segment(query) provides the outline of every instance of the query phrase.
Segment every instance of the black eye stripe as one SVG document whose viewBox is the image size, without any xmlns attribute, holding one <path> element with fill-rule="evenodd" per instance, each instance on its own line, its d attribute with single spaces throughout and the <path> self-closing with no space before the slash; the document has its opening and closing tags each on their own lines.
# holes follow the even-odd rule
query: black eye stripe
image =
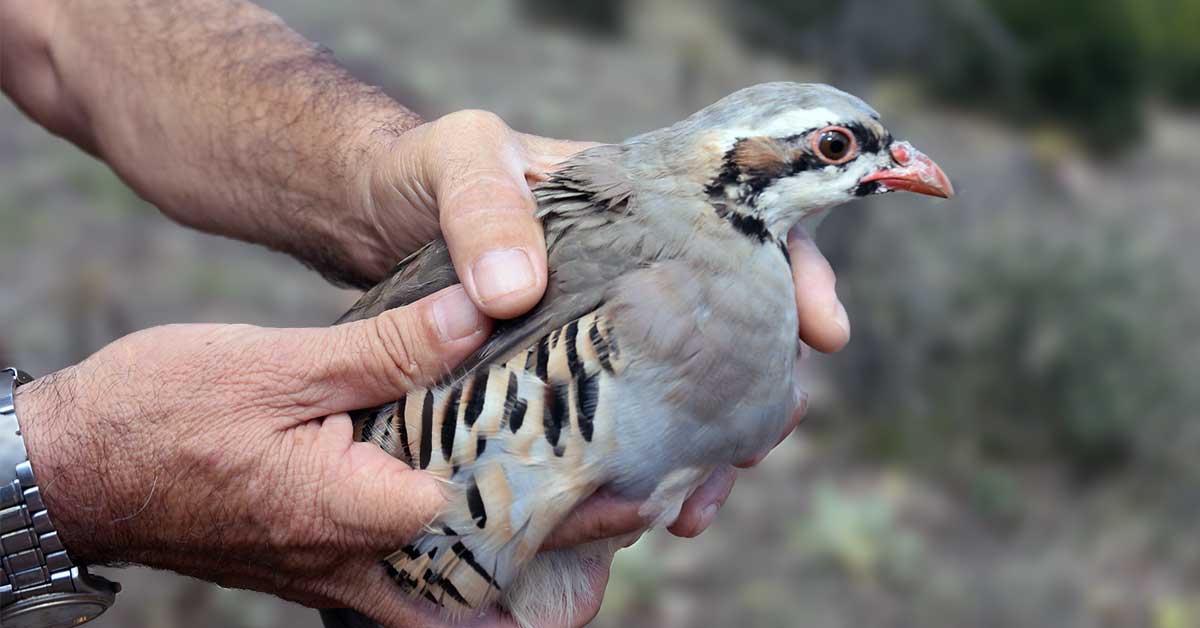
<svg viewBox="0 0 1200 628">
<path fill-rule="evenodd" d="M 854 187 L 853 194 L 858 197 L 868 196 L 878 192 L 880 188 L 879 182 L 875 181 L 865 183 L 861 183 Z"/>
<path fill-rule="evenodd" d="M 882 138 L 865 125 L 857 122 L 842 125 L 853 134 L 862 152 L 878 153 L 882 149 L 891 145 L 893 139 L 890 133 L 886 133 Z M 831 125 L 826 124 L 809 129 L 801 133 L 780 138 L 780 141 L 793 145 L 804 150 L 809 150 L 805 140 L 813 133 Z"/>
<path fill-rule="evenodd" d="M 847 164 L 835 165 L 829 164 L 816 155 L 807 150 L 801 153 L 792 161 L 791 165 L 790 174 L 795 174 L 806 171 L 822 169 L 828 167 L 845 168 Z"/>
<path fill-rule="evenodd" d="M 827 168 L 847 169 L 854 160 L 839 164 L 830 164 L 814 153 L 809 139 L 813 133 L 834 125 L 830 123 L 811 128 L 799 133 L 774 139 L 795 149 L 794 155 L 786 170 L 769 172 L 745 171 L 734 160 L 735 151 L 739 143 L 750 138 L 738 138 L 725 154 L 721 171 L 705 186 L 705 191 L 714 202 L 724 198 L 730 185 L 739 187 L 738 200 L 750 206 L 754 206 L 760 193 L 778 178 L 797 174 L 802 172 Z M 861 123 L 851 122 L 842 126 L 854 136 L 860 153 L 878 153 L 892 144 L 892 137 L 890 132 L 881 137 L 871 128 Z"/>
<path fill-rule="evenodd" d="M 884 139 L 864 125 L 856 122 L 845 125 L 845 128 L 853 134 L 858 143 L 861 152 L 870 153 L 879 153 L 881 149 L 891 143 L 891 137 L 889 133 Z"/>
</svg>

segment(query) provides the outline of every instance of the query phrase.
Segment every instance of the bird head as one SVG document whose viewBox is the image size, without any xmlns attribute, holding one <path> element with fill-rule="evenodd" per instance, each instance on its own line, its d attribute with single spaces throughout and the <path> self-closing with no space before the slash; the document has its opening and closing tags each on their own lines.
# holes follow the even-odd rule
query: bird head
<svg viewBox="0 0 1200 628">
<path fill-rule="evenodd" d="M 654 142 L 671 147 L 662 157 L 669 163 L 676 154 L 679 162 L 666 167 L 693 174 L 716 210 L 744 231 L 757 230 L 762 237 L 780 237 L 803 218 L 857 198 L 897 190 L 948 198 L 955 194 L 948 178 L 932 160 L 907 142 L 896 141 L 881 123 L 878 114 L 861 99 L 825 84 L 768 83 L 740 90 L 667 129 Z"/>
</svg>

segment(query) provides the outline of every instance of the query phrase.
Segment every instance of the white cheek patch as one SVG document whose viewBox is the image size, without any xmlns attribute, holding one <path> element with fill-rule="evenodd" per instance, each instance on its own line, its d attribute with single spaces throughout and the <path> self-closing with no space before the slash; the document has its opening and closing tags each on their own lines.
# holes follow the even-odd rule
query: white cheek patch
<svg viewBox="0 0 1200 628">
<path fill-rule="evenodd" d="M 828 185 L 822 171 L 809 171 L 781 179 L 767 187 L 758 197 L 756 205 L 766 213 L 791 213 L 791 211 L 822 207 L 844 199 L 844 191 Z"/>
<path fill-rule="evenodd" d="M 718 136 L 718 144 L 723 152 L 729 150 L 739 139 L 762 136 L 769 137 L 785 137 L 793 135 L 800 131 L 827 126 L 833 124 L 837 117 L 833 112 L 825 108 L 795 109 L 773 117 L 763 126 L 754 128 L 746 127 L 733 127 L 722 130 Z"/>
<path fill-rule="evenodd" d="M 782 178 L 768 186 L 759 196 L 756 204 L 762 210 L 768 213 L 789 214 L 793 212 L 805 212 L 813 209 L 829 207 L 845 202 L 851 198 L 855 187 L 862 178 L 877 169 L 878 165 L 869 160 L 857 160 L 844 169 L 830 166 L 817 170 L 810 170 Z"/>
</svg>

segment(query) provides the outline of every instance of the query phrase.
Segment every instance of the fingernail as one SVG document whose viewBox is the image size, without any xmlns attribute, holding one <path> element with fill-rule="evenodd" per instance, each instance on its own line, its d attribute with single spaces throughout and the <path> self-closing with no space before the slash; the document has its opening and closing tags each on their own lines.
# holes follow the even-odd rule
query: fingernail
<svg viewBox="0 0 1200 628">
<path fill-rule="evenodd" d="M 508 249 L 499 251 L 490 251 L 483 254 L 472 266 L 472 278 L 476 292 L 482 302 L 490 302 L 508 295 L 528 290 L 534 286 L 536 282 L 533 266 L 529 256 L 523 249 Z"/>
<path fill-rule="evenodd" d="M 443 342 L 450 342 L 469 337 L 482 329 L 483 317 L 460 284 L 449 290 L 434 301 L 433 306 L 433 313 L 440 337 Z"/>
<path fill-rule="evenodd" d="M 840 299 L 837 303 L 835 314 L 835 321 L 840 328 L 849 336 L 850 334 L 850 326 L 847 312 Z"/>
<path fill-rule="evenodd" d="M 714 520 L 719 507 L 715 502 L 707 506 L 701 511 L 699 525 L 700 530 L 706 529 Z"/>
</svg>

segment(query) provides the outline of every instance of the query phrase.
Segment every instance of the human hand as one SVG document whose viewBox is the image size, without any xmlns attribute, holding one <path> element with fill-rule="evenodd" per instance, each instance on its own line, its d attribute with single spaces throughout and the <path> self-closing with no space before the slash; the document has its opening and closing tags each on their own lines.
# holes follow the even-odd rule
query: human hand
<svg viewBox="0 0 1200 628">
<path fill-rule="evenodd" d="M 394 262 L 438 236 L 446 240 L 457 274 L 470 297 L 482 311 L 494 318 L 513 318 L 531 309 L 543 295 L 547 280 L 546 246 L 540 224 L 534 217 L 535 203 L 529 187 L 570 155 L 596 144 L 546 138 L 514 131 L 493 113 L 469 110 L 453 113 L 407 131 L 376 149 L 362 194 L 362 211 L 376 227 L 379 243 L 391 255 L 377 268 L 379 277 L 392 268 Z"/>
<path fill-rule="evenodd" d="M 490 332 L 490 325 L 457 285 L 378 317 L 325 329 L 271 329 L 240 325 L 183 325 L 152 328 L 118 340 L 77 365 L 17 389 L 16 406 L 30 456 L 50 514 L 71 556 L 79 562 L 134 562 L 172 570 L 231 586 L 270 592 L 312 606 L 349 606 L 390 625 L 425 625 L 381 568 L 380 558 L 411 540 L 445 503 L 436 479 L 406 466 L 370 443 L 354 443 L 348 410 L 382 404 L 441 377 L 446 367 L 472 353 Z"/>
</svg>

